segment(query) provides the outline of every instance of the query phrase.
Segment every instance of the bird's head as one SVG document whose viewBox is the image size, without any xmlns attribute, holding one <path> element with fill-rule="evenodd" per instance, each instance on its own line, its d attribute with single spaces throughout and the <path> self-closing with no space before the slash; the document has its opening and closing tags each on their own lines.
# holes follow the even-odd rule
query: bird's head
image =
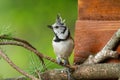
<svg viewBox="0 0 120 80">
<path fill-rule="evenodd" d="M 56 20 L 56 22 L 52 25 L 47 26 L 54 31 L 52 32 L 56 33 L 54 34 L 58 36 L 58 38 L 62 39 L 66 38 L 67 34 L 68 36 L 68 31 L 69 31 L 67 27 L 66 28 L 65 20 L 62 20 L 61 16 L 58 14 Z"/>
</svg>

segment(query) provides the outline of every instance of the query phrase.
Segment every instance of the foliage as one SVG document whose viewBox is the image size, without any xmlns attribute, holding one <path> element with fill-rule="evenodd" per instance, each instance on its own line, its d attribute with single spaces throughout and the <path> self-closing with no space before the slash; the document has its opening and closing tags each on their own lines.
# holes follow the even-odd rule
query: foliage
<svg viewBox="0 0 120 80">
<path fill-rule="evenodd" d="M 45 71 L 44 70 L 44 68 L 43 68 L 41 63 L 38 57 L 34 54 L 30 54 L 30 59 L 29 57 L 30 61 L 30 65 L 28 69 L 28 72 L 33 75 L 37 77 L 40 77 L 38 76 L 39 74 L 37 73 Z"/>
</svg>

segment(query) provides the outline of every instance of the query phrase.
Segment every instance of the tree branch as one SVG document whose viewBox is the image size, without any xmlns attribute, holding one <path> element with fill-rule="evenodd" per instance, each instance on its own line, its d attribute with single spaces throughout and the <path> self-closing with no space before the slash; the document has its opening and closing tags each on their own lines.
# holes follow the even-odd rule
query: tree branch
<svg viewBox="0 0 120 80">
<path fill-rule="evenodd" d="M 93 64 L 95 65 L 91 64 L 85 65 L 80 65 L 76 71 L 73 73 L 75 74 L 73 74 L 76 79 L 114 79 L 119 78 L 120 74 L 120 64 L 114 63 L 115 64 L 110 63 L 112 64 Z"/>
<path fill-rule="evenodd" d="M 88 64 L 99 63 L 105 60 L 105 59 L 112 58 L 118 58 L 119 55 L 117 51 L 115 51 L 117 48 L 120 42 L 120 28 L 112 37 L 108 42 L 103 49 L 94 56 L 92 56 L 90 55 L 88 59 L 84 62 L 84 64 Z"/>
<path fill-rule="evenodd" d="M 110 79 L 117 80 L 120 76 L 120 64 L 114 63 L 114 64 L 112 63 L 110 64 L 88 64 L 80 65 L 76 65 L 77 68 L 75 70 L 72 75 L 73 76 L 75 80 L 99 80 L 108 79 L 112 80 Z M 49 70 L 44 72 L 40 74 L 42 80 L 67 80 L 67 74 L 64 69 L 56 69 L 52 70 Z M 14 80 L 20 80 L 18 79 L 20 78 L 16 79 Z"/>
<path fill-rule="evenodd" d="M 78 65 L 74 73 L 73 74 L 73 78 L 74 76 L 75 80 L 86 80 L 97 79 L 95 80 L 101 79 L 99 80 L 104 79 L 118 79 L 120 76 L 120 64 L 85 64 L 87 65 L 83 64 L 85 65 Z M 67 74 L 62 70 L 51 70 L 47 71 L 41 74 L 41 78 L 44 80 L 67 80 Z"/>
<path fill-rule="evenodd" d="M 6 35 L 2 35 L 1 37 L 0 35 L 0 39 L 3 39 L 15 41 L 20 43 L 23 44 L 24 47 L 24 45 L 29 47 L 28 51 L 29 50 L 30 50 L 36 54 L 39 58 L 41 61 L 43 65 L 45 65 L 44 62 L 44 60 L 42 58 L 42 54 L 41 53 L 37 51 L 38 50 L 31 45 L 31 44 L 24 40 L 17 38 L 10 37 Z"/>
<path fill-rule="evenodd" d="M 0 52 L 0 56 L 12 67 L 20 73 L 24 75 L 32 80 L 40 80 L 31 75 L 25 72 L 13 63 L 7 56 L 8 55 L 5 55 L 1 50 Z"/>
</svg>

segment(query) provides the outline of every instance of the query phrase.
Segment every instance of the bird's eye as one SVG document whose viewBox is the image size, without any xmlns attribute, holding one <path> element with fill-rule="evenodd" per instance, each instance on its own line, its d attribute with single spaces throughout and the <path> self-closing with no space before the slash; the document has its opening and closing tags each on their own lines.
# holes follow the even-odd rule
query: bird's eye
<svg viewBox="0 0 120 80">
<path fill-rule="evenodd" d="M 59 26 L 55 26 L 55 28 L 59 28 Z"/>
</svg>

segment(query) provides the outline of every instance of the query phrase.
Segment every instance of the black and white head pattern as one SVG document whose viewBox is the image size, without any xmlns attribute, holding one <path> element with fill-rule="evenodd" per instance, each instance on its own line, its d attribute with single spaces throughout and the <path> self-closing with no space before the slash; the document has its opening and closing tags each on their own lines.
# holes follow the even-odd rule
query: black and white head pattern
<svg viewBox="0 0 120 80">
<path fill-rule="evenodd" d="M 63 21 L 60 15 L 57 15 L 57 17 L 56 21 L 51 27 L 53 30 L 55 35 L 55 39 L 53 40 L 60 42 L 58 41 L 63 41 L 67 39 L 68 37 L 69 39 L 70 34 L 69 30 L 66 26 L 65 21 L 64 19 Z"/>
</svg>

